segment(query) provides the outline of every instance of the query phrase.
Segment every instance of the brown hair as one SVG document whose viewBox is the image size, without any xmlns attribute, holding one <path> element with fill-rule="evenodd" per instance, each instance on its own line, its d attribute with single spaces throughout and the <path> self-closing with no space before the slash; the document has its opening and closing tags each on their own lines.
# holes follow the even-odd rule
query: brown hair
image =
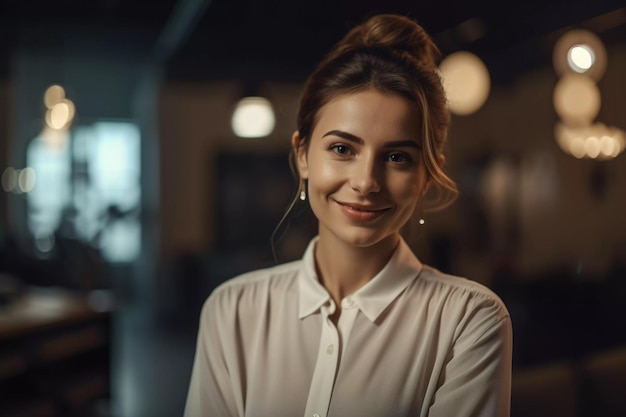
<svg viewBox="0 0 626 417">
<path fill-rule="evenodd" d="M 442 56 L 431 38 L 419 24 L 405 16 L 390 14 L 382 14 L 373 16 L 347 33 L 322 60 L 306 81 L 301 96 L 297 119 L 297 127 L 300 141 L 299 146 L 307 146 L 321 108 L 335 97 L 344 94 L 371 89 L 386 93 L 397 94 L 417 104 L 421 112 L 422 130 L 422 153 L 429 181 L 436 190 L 436 198 L 428 208 L 433 209 L 442 208 L 453 202 L 458 193 L 455 182 L 444 171 L 445 158 L 443 154 L 450 122 L 450 116 L 442 83 L 437 70 L 437 61 Z M 291 155 L 292 166 L 295 159 L 295 148 Z"/>
</svg>

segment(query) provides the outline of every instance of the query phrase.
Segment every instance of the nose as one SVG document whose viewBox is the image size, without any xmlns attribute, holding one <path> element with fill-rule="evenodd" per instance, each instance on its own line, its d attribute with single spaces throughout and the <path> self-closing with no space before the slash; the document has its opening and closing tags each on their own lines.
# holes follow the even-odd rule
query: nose
<svg viewBox="0 0 626 417">
<path fill-rule="evenodd" d="M 353 171 L 351 174 L 350 183 L 351 188 L 362 195 L 366 195 L 372 193 L 379 192 L 381 188 L 380 170 L 376 163 L 375 158 L 363 155 L 358 160 L 354 162 Z"/>
</svg>

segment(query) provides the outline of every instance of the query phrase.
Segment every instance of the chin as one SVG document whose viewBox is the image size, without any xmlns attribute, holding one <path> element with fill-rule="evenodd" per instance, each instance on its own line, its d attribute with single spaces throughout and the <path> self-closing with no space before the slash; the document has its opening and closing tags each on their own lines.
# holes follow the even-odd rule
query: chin
<svg viewBox="0 0 626 417">
<path fill-rule="evenodd" d="M 372 233 L 372 231 L 364 230 L 359 230 L 355 231 L 350 231 L 346 233 L 338 234 L 337 235 L 341 240 L 348 244 L 358 248 L 369 248 L 391 241 L 395 242 L 399 235 L 399 234 L 382 235 L 378 233 Z"/>
</svg>

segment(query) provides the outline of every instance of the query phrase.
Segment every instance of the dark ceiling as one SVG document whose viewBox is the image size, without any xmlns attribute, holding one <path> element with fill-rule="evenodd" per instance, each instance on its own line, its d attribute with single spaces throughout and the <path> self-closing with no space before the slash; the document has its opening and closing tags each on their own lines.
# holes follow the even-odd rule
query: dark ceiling
<svg viewBox="0 0 626 417">
<path fill-rule="evenodd" d="M 152 48 L 159 51 L 166 64 L 167 76 L 170 80 L 221 80 L 228 79 L 301 81 L 327 50 L 353 25 L 373 14 L 381 12 L 396 12 L 413 17 L 433 35 L 444 54 L 463 49 L 475 52 L 486 62 L 496 83 L 506 83 L 530 68 L 548 63 L 557 34 L 570 27 L 586 27 L 593 30 L 608 44 L 626 39 L 626 0 L 549 1 L 533 0 L 512 2 L 485 0 L 463 1 L 441 0 L 316 0 L 164 0 L 12 0 L 0 0 L 0 50 L 7 61 L 24 28 L 32 28 L 29 32 L 37 34 L 54 22 L 54 27 L 80 35 L 82 30 L 98 28 L 109 33 L 117 33 L 118 42 L 141 36 L 141 48 Z"/>
</svg>

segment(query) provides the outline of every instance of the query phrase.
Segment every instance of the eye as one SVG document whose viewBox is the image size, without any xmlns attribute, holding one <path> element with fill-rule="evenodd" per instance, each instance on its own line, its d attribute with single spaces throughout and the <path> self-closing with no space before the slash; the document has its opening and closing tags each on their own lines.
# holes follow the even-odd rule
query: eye
<svg viewBox="0 0 626 417">
<path fill-rule="evenodd" d="M 329 147 L 329 151 L 330 150 L 338 155 L 343 155 L 341 156 L 349 155 L 351 154 L 351 150 L 348 146 L 341 144 L 334 144 Z"/>
<path fill-rule="evenodd" d="M 387 156 L 387 160 L 393 163 L 400 164 L 404 164 L 412 162 L 412 160 L 411 156 L 405 153 L 401 152 L 392 152 L 394 153 L 389 153 Z"/>
</svg>

